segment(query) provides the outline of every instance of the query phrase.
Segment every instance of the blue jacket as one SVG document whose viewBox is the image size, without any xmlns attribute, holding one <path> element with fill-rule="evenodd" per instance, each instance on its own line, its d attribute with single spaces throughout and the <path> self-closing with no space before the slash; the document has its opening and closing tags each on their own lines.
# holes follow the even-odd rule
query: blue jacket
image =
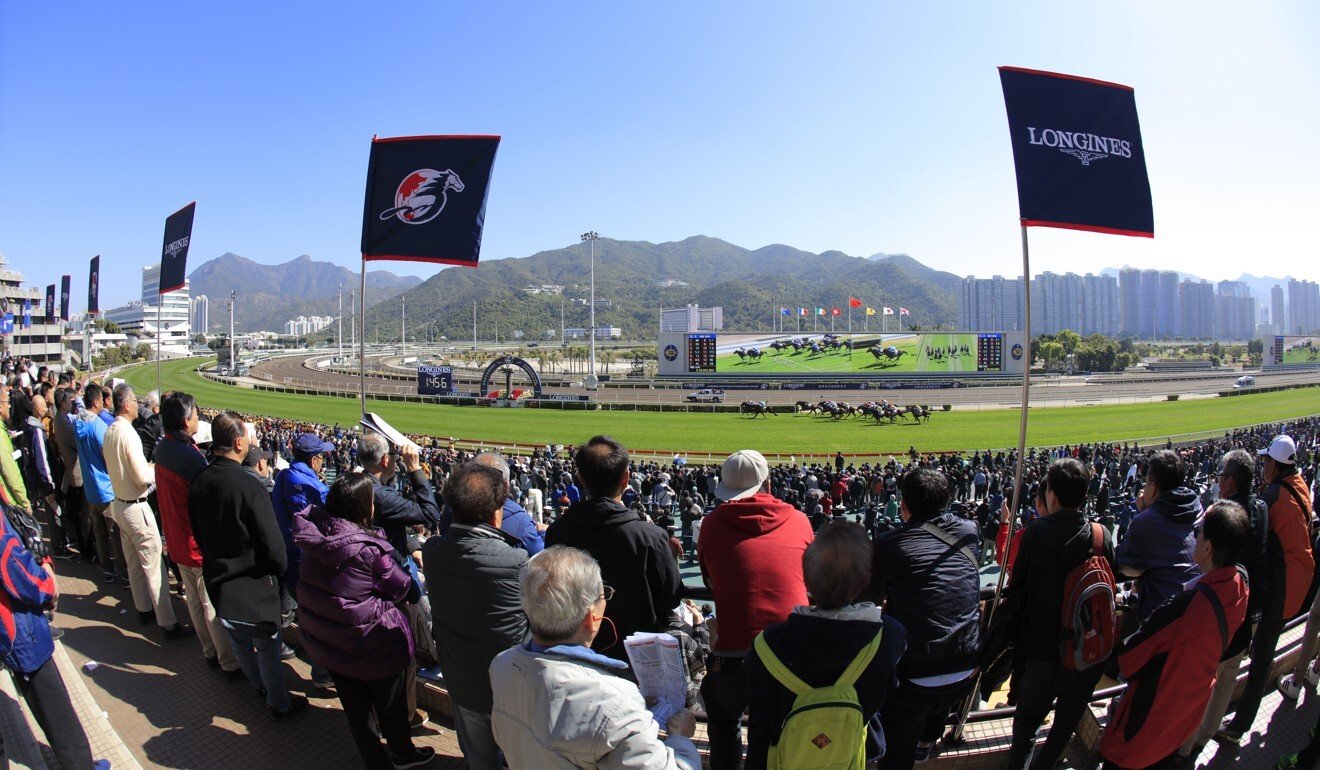
<svg viewBox="0 0 1320 770">
<path fill-rule="evenodd" d="M 1139 594 L 1138 609 L 1139 619 L 1145 620 L 1166 600 L 1181 593 L 1186 584 L 1201 574 L 1194 559 L 1195 545 L 1194 527 L 1203 510 L 1196 493 L 1187 487 L 1181 487 L 1160 495 L 1152 505 L 1134 517 L 1116 553 L 1119 575 L 1126 577 L 1136 577 Z"/>
<path fill-rule="evenodd" d="M 515 501 L 506 499 L 503 508 L 503 515 L 500 529 L 506 533 L 518 539 L 529 556 L 533 556 L 545 549 L 544 537 L 527 511 Z"/>
<path fill-rule="evenodd" d="M 4 665 L 16 675 L 27 675 L 35 672 L 51 658 L 54 649 L 49 627 L 42 608 L 51 601 L 56 591 L 54 579 L 48 574 L 23 545 L 4 516 L 0 516 L 4 531 L 0 538 L 0 569 L 3 573 L 3 589 L 0 593 L 0 651 L 3 655 Z"/>
<path fill-rule="evenodd" d="M 84 411 L 74 423 L 78 448 L 78 461 L 83 475 L 85 495 L 88 501 L 102 505 L 107 505 L 115 499 L 103 455 L 103 442 L 108 426 L 96 415 Z"/>
<path fill-rule="evenodd" d="M 284 578 L 285 586 L 292 592 L 298 585 L 302 553 L 300 548 L 294 544 L 292 533 L 293 516 L 311 506 L 324 507 L 329 489 L 306 463 L 299 461 L 276 474 L 274 487 L 271 493 L 272 503 L 284 542 L 288 563 Z"/>
</svg>

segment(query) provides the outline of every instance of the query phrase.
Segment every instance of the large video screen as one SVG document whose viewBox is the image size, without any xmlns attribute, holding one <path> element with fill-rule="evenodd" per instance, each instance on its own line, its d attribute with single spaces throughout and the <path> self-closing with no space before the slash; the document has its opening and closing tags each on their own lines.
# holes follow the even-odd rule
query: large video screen
<svg viewBox="0 0 1320 770">
<path fill-rule="evenodd" d="M 1266 363 L 1281 366 L 1291 366 L 1298 365 L 1315 366 L 1320 365 L 1320 336 L 1276 336 L 1266 358 Z"/>
<path fill-rule="evenodd" d="M 798 375 L 1003 372 L 1005 353 L 1003 334 L 954 333 L 907 333 L 789 334 L 720 334 L 715 341 L 715 373 L 732 375 L 793 374 Z M 689 360 L 689 372 L 710 372 L 708 368 L 692 369 L 696 361 Z"/>
</svg>

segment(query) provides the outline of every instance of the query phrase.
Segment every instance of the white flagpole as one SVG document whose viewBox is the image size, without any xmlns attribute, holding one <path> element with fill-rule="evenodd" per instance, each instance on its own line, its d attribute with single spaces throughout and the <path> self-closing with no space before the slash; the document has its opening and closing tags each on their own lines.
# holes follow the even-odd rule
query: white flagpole
<svg viewBox="0 0 1320 770">
<path fill-rule="evenodd" d="M 365 327 L 366 262 L 364 253 L 362 258 L 360 282 L 360 295 L 362 299 L 362 311 L 359 315 L 361 348 L 359 352 L 359 384 L 360 408 L 364 417 L 367 412 L 366 397 L 365 368 L 366 338 Z"/>
</svg>

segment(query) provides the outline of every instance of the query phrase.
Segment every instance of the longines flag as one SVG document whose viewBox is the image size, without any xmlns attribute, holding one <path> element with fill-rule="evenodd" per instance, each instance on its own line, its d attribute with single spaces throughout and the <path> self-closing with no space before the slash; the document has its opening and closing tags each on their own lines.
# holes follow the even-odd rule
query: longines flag
<svg viewBox="0 0 1320 770">
<path fill-rule="evenodd" d="M 63 275 L 61 281 L 60 312 L 60 319 L 67 322 L 70 317 L 70 307 L 71 275 Z"/>
<path fill-rule="evenodd" d="M 89 314 L 95 314 L 99 312 L 99 254 L 90 260 L 89 282 L 87 308 Z"/>
<path fill-rule="evenodd" d="M 196 205 L 194 201 L 171 215 L 166 220 L 158 294 L 162 294 L 183 288 L 186 280 L 186 263 Z"/>
<path fill-rule="evenodd" d="M 361 248 L 364 260 L 399 260 L 477 266 L 488 191 L 500 136 L 429 136 L 419 137 L 373 138 L 367 180 Z"/>
<path fill-rule="evenodd" d="M 55 294 L 56 286 L 52 284 L 47 286 L 45 300 L 45 313 L 44 322 L 47 324 L 53 324 L 55 320 Z"/>
<path fill-rule="evenodd" d="M 1133 89 L 1127 86 L 1063 74 L 1000 66 L 999 70 L 1006 105 L 1016 171 L 1020 215 L 1023 225 L 1065 228 L 1153 238 L 1152 204 Z"/>
</svg>

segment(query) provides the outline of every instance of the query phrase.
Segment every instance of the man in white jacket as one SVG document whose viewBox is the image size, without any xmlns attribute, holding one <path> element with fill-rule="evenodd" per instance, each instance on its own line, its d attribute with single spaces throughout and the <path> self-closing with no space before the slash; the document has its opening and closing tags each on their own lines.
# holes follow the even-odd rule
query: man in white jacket
<svg viewBox="0 0 1320 770">
<path fill-rule="evenodd" d="M 699 770 L 702 762 L 691 738 L 696 728 L 693 713 L 685 709 L 668 718 L 666 739 L 659 739 L 659 727 L 635 684 L 613 673 L 627 665 L 592 651 L 590 645 L 605 619 L 606 605 L 613 591 L 603 585 L 598 564 L 586 552 L 558 545 L 529 560 L 520 578 L 520 599 L 532 632 L 532 642 L 506 650 L 495 658 L 490 668 L 493 697 L 492 729 L 511 770 L 536 770 L 556 768 L 624 768 L 640 770 Z"/>
</svg>

